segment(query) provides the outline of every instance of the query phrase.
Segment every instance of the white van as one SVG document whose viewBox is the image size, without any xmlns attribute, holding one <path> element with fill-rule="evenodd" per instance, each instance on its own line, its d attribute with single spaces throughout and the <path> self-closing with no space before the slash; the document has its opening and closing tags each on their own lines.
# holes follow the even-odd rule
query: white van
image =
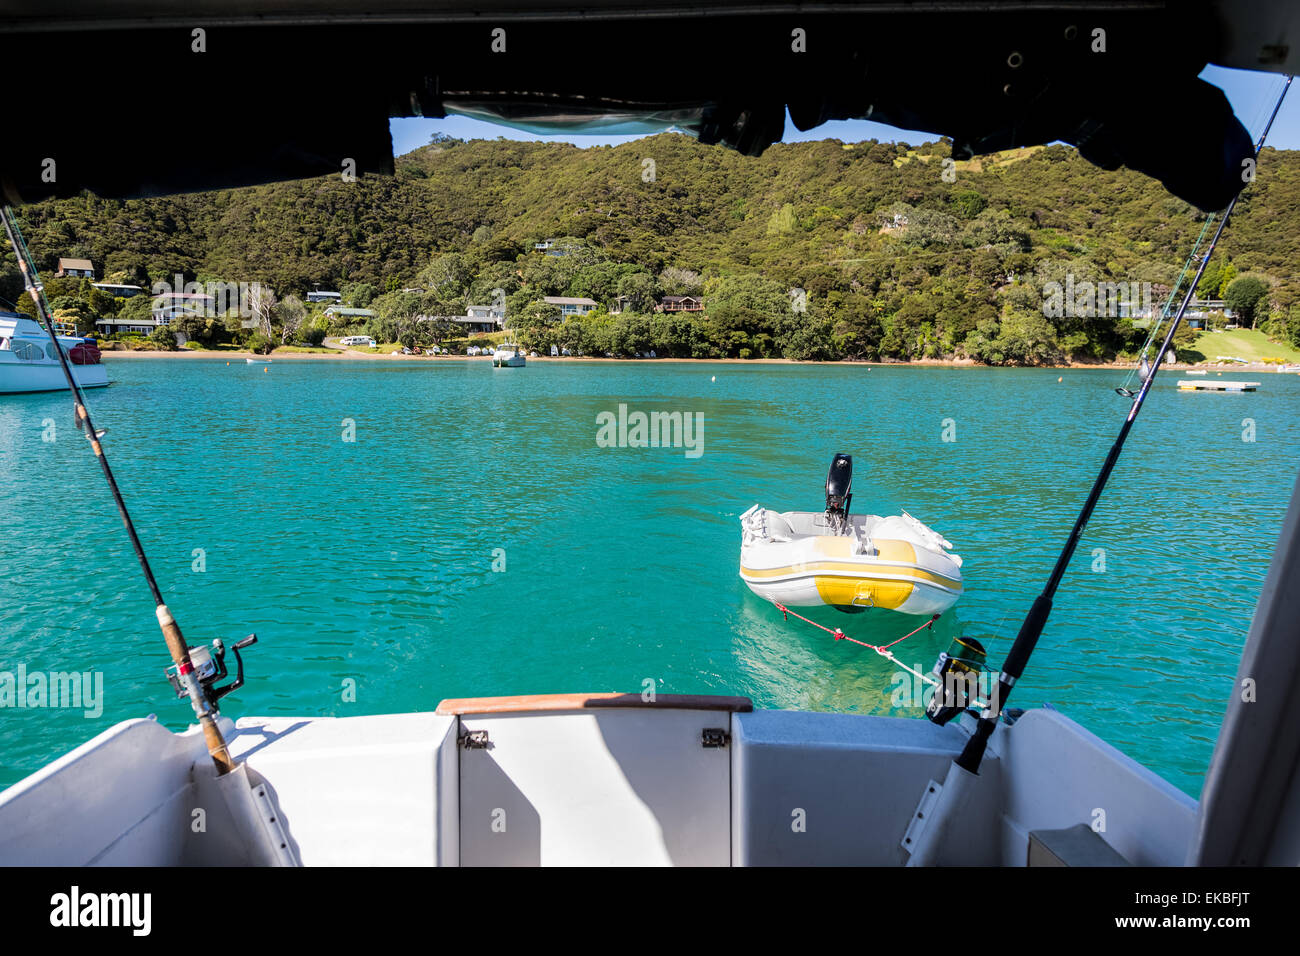
<svg viewBox="0 0 1300 956">
<path fill-rule="evenodd" d="M 340 339 L 340 344 L 346 347 L 355 346 L 362 346 L 374 348 L 377 344 L 374 339 L 368 336 L 348 336 Z"/>
</svg>

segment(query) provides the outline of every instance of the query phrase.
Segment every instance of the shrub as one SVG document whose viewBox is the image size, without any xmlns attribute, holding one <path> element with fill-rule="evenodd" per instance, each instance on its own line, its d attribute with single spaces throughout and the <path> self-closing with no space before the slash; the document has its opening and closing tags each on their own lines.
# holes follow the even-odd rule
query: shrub
<svg viewBox="0 0 1300 956">
<path fill-rule="evenodd" d="M 326 336 L 326 329 L 317 325 L 309 325 L 300 331 L 299 338 L 302 344 L 310 346 L 320 346 L 323 342 Z"/>
<path fill-rule="evenodd" d="M 174 331 L 166 326 L 159 326 L 148 336 L 148 341 L 154 346 L 162 350 L 171 351 L 177 350 L 177 340 Z"/>
<path fill-rule="evenodd" d="M 260 330 L 253 333 L 247 341 L 246 346 L 249 350 L 256 354 L 268 354 L 274 349 L 275 343 Z"/>
</svg>

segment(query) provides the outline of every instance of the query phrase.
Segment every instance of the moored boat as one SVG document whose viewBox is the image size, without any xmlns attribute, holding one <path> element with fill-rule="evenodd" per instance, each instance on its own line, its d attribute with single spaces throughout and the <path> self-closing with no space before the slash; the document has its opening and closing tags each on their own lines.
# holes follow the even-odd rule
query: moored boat
<svg viewBox="0 0 1300 956">
<path fill-rule="evenodd" d="M 526 355 L 517 344 L 504 343 L 495 349 L 492 358 L 493 366 L 498 368 L 511 367 L 523 367 L 526 363 Z"/>
<path fill-rule="evenodd" d="M 739 517 L 743 528 L 739 576 L 756 595 L 787 606 L 827 605 L 849 612 L 883 608 L 910 614 L 929 615 L 942 613 L 954 605 L 962 593 L 961 557 L 948 551 L 953 545 L 907 512 L 889 517 L 848 514 L 852 469 L 850 455 L 835 455 L 827 481 L 827 508 L 825 512 L 777 512 L 755 505 Z"/>
<path fill-rule="evenodd" d="M 58 355 L 46 330 L 29 316 L 13 312 L 0 312 L 0 394 L 52 391 L 66 388 L 67 384 Z M 109 384 L 106 368 L 101 364 L 101 353 L 94 338 L 60 334 L 57 339 L 71 366 L 75 380 L 80 388 L 102 387 Z"/>
</svg>

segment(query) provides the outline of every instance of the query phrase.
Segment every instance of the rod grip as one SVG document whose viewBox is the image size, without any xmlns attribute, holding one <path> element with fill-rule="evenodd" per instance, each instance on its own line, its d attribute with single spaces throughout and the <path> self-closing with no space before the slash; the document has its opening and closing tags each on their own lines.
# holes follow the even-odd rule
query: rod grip
<svg viewBox="0 0 1300 956">
<path fill-rule="evenodd" d="M 1035 600 L 1022 625 L 1003 665 L 1003 673 L 1016 680 L 1020 678 L 1027 662 L 1035 647 L 1053 607 L 1053 600 L 1045 594 L 1040 594 Z"/>
<path fill-rule="evenodd" d="M 964 747 L 962 752 L 954 761 L 955 765 L 969 773 L 977 775 L 986 749 L 987 743 L 997 723 L 997 718 L 982 718 L 978 721 L 974 731 Z"/>
</svg>

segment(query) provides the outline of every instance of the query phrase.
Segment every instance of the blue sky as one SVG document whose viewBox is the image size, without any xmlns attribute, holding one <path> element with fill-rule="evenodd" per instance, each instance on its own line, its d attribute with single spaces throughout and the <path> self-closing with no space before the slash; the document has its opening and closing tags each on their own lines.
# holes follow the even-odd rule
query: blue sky
<svg viewBox="0 0 1300 956">
<path fill-rule="evenodd" d="M 636 140 L 640 135 L 540 136 L 464 117 L 449 117 L 443 120 L 415 119 L 395 119 L 390 121 L 395 155 L 400 155 L 426 144 L 434 133 L 440 131 L 460 139 L 505 137 L 513 140 L 567 142 L 580 146 L 615 145 Z M 1254 138 L 1258 137 L 1284 81 L 1279 74 L 1225 69 L 1211 66 L 1201 74 L 1203 78 L 1224 90 L 1238 116 Z M 784 142 L 836 138 L 849 143 L 869 139 L 917 144 L 938 138 L 935 134 L 922 131 L 907 131 L 867 121 L 834 121 L 807 132 L 796 131 L 787 118 Z M 1300 149 L 1300 90 L 1292 90 L 1270 133 L 1268 144 L 1277 148 Z M 1167 124 L 1171 131 L 1181 121 L 1179 116 L 1155 117 L 1153 122 Z"/>
</svg>

